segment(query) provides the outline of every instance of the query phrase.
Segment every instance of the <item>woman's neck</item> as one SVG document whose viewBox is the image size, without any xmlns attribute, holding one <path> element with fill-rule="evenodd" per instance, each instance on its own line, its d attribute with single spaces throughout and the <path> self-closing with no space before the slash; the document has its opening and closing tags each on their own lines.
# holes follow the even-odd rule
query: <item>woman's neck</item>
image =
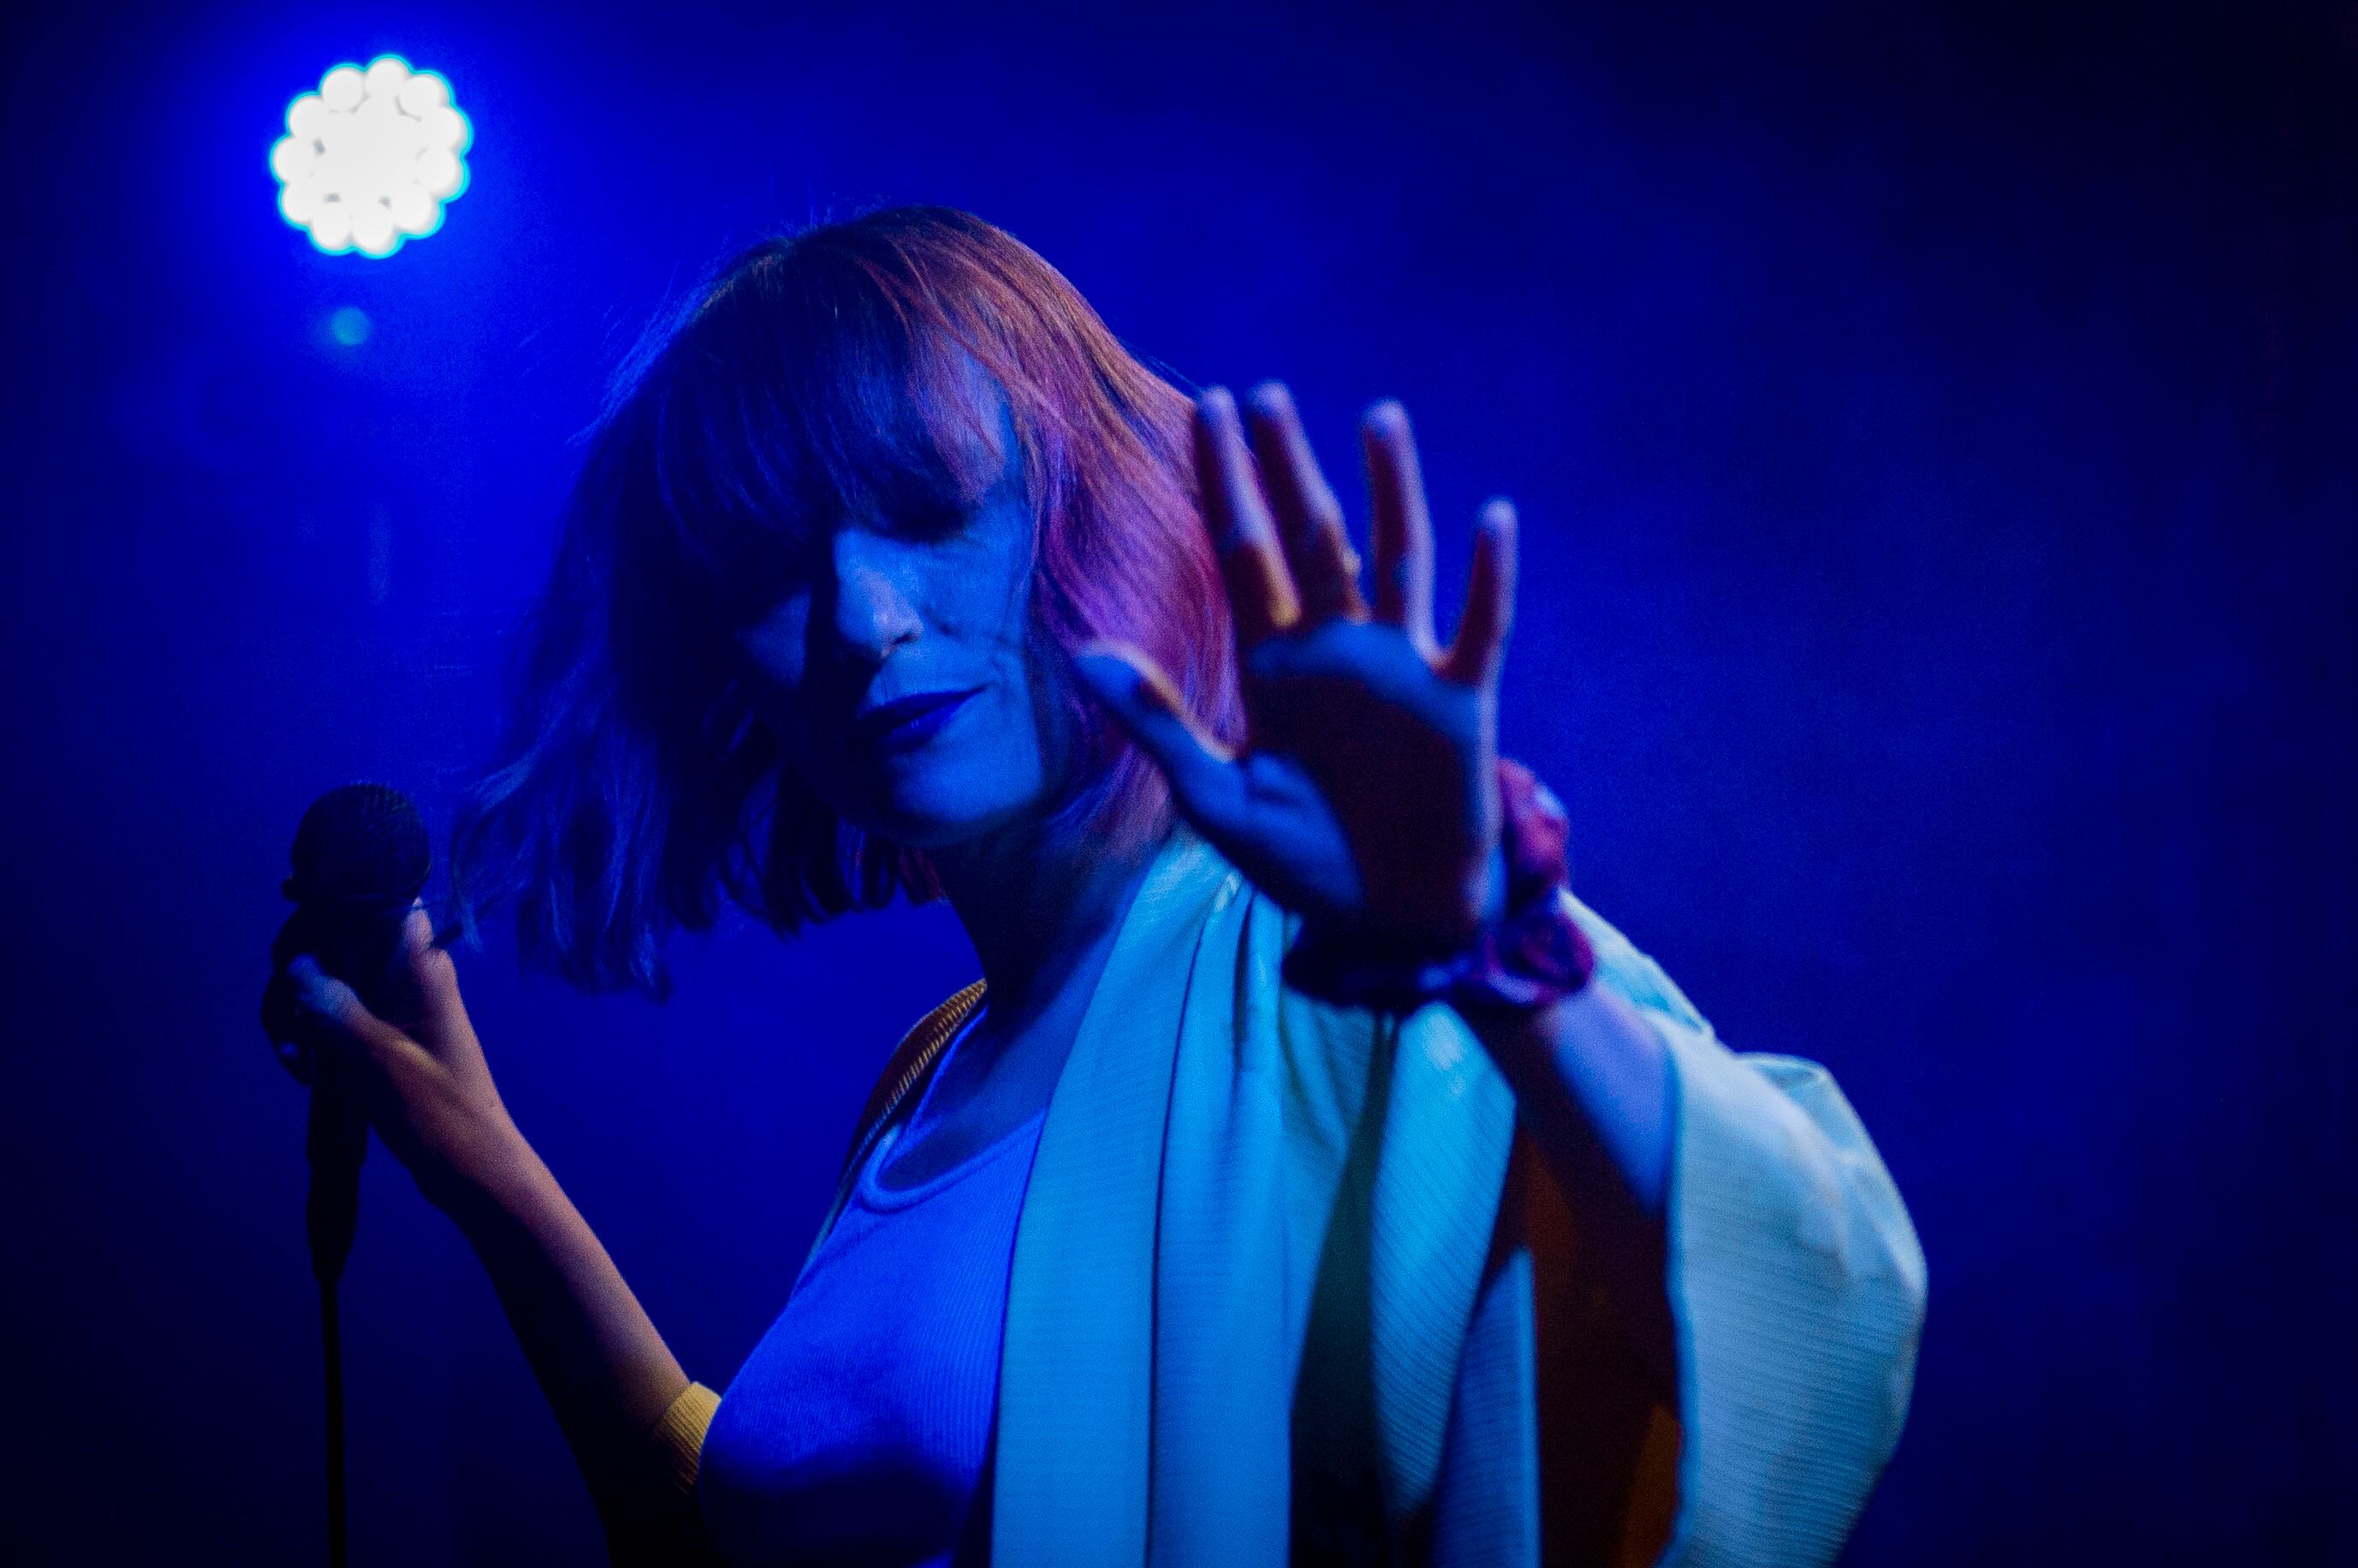
<svg viewBox="0 0 2358 1568">
<path fill-rule="evenodd" d="M 1080 982 L 1093 986 L 1141 877 L 1160 849 L 1161 834 L 1125 849 L 1087 834 L 1050 834 L 1039 822 L 1025 822 L 931 856 L 943 888 L 978 954 L 988 984 L 992 1033 L 1003 1036 L 1018 1032 Z"/>
<path fill-rule="evenodd" d="M 1006 1136 L 1049 1104 L 1132 898 L 1159 847 L 1159 838 L 1127 849 L 1111 849 L 1102 840 L 1006 831 L 932 857 L 938 877 L 981 959 L 989 989 L 987 1012 L 945 1065 L 929 1097 L 933 1123 L 894 1152 L 887 1180 L 897 1187 L 921 1184 Z"/>
</svg>

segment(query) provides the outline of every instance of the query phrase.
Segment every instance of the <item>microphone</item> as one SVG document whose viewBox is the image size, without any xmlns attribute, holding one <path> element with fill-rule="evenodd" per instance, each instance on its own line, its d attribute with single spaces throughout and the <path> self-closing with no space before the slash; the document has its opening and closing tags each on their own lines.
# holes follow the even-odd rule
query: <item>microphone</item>
<svg viewBox="0 0 2358 1568">
<path fill-rule="evenodd" d="M 406 966 L 401 964 L 404 922 L 431 872 L 430 843 L 421 816 L 407 795 L 387 785 L 365 783 L 343 785 L 320 795 L 304 813 L 294 838 L 284 893 L 297 905 L 277 941 L 281 960 L 307 951 L 328 974 L 350 985 L 372 1012 L 397 1023 L 416 1011 Z M 305 1217 L 315 1277 L 325 1287 L 337 1282 L 351 1251 L 357 1226 L 359 1178 L 368 1140 L 362 1082 L 349 1065 L 322 1054 L 314 1064 L 306 1145 L 311 1176 Z"/>
<path fill-rule="evenodd" d="M 416 1001 L 403 955 L 403 924 L 431 873 L 430 844 L 421 816 L 407 796 L 386 784 L 352 784 L 327 792 L 308 807 L 297 827 L 284 892 L 297 906 L 272 946 L 276 965 L 308 952 L 325 972 L 351 986 L 370 1011 L 391 1022 L 406 1022 L 416 1014 Z M 369 1141 L 363 1084 L 357 1067 L 334 1053 L 314 1054 L 306 1147 L 311 1174 L 305 1218 L 314 1275 L 319 1286 L 324 1369 L 326 1509 L 330 1568 L 344 1568 L 348 1559 L 345 1429 L 338 1284 L 357 1229 L 360 1173 Z"/>
</svg>

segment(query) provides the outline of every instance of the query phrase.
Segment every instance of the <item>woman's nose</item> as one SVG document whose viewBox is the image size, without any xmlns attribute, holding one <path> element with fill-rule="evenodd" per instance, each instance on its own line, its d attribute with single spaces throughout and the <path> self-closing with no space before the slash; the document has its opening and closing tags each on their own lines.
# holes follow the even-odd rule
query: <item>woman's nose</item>
<svg viewBox="0 0 2358 1568">
<path fill-rule="evenodd" d="M 915 638 L 922 622 L 916 609 L 912 567 L 904 548 L 858 527 L 847 527 L 838 530 L 833 544 L 835 586 L 833 628 L 849 653 L 871 662 L 881 662 L 896 644 Z"/>
</svg>

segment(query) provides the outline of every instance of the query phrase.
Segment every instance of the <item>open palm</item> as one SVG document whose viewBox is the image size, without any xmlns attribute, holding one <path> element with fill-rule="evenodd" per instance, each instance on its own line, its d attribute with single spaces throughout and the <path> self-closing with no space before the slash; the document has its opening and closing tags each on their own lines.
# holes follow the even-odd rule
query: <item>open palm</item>
<svg viewBox="0 0 2358 1568">
<path fill-rule="evenodd" d="M 1412 945 L 1454 946 L 1473 935 L 1484 914 L 1500 817 L 1495 762 L 1498 678 L 1514 595 L 1515 513 L 1501 500 L 1486 507 L 1477 533 L 1468 599 L 1455 643 L 1441 649 L 1433 628 L 1433 532 L 1406 414 L 1393 402 L 1371 409 L 1362 429 L 1372 505 L 1373 606 L 1364 598 L 1341 509 L 1313 456 L 1290 395 L 1272 383 L 1252 395 L 1250 449 L 1233 398 L 1216 387 L 1198 402 L 1194 435 L 1203 513 L 1216 546 L 1232 612 L 1249 733 L 1243 752 L 1228 749 L 1187 717 L 1168 677 L 1133 647 L 1097 643 L 1076 661 L 1084 679 L 1168 777 L 1178 810 L 1226 857 L 1281 903 L 1322 922 Z"/>
</svg>

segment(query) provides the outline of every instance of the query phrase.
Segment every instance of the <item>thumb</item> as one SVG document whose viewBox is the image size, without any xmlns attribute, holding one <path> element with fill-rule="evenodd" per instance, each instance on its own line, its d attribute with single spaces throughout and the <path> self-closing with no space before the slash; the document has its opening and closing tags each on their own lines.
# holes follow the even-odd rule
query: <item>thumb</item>
<svg viewBox="0 0 2358 1568">
<path fill-rule="evenodd" d="M 1144 652 L 1124 643 L 1094 642 L 1076 654 L 1073 661 L 1081 683 L 1110 712 L 1126 735 L 1156 762 L 1168 781 L 1179 808 L 1200 827 L 1216 829 L 1239 816 L 1243 802 L 1243 780 L 1231 751 L 1189 713 L 1173 683 Z"/>
<path fill-rule="evenodd" d="M 408 1033 L 435 1055 L 444 1055 L 458 1041 L 472 1039 L 471 1026 L 458 984 L 455 964 L 449 951 L 437 945 L 431 919 L 421 903 L 411 908 L 403 925 L 403 959 L 406 966 L 411 998 L 417 1013 Z"/>
</svg>

